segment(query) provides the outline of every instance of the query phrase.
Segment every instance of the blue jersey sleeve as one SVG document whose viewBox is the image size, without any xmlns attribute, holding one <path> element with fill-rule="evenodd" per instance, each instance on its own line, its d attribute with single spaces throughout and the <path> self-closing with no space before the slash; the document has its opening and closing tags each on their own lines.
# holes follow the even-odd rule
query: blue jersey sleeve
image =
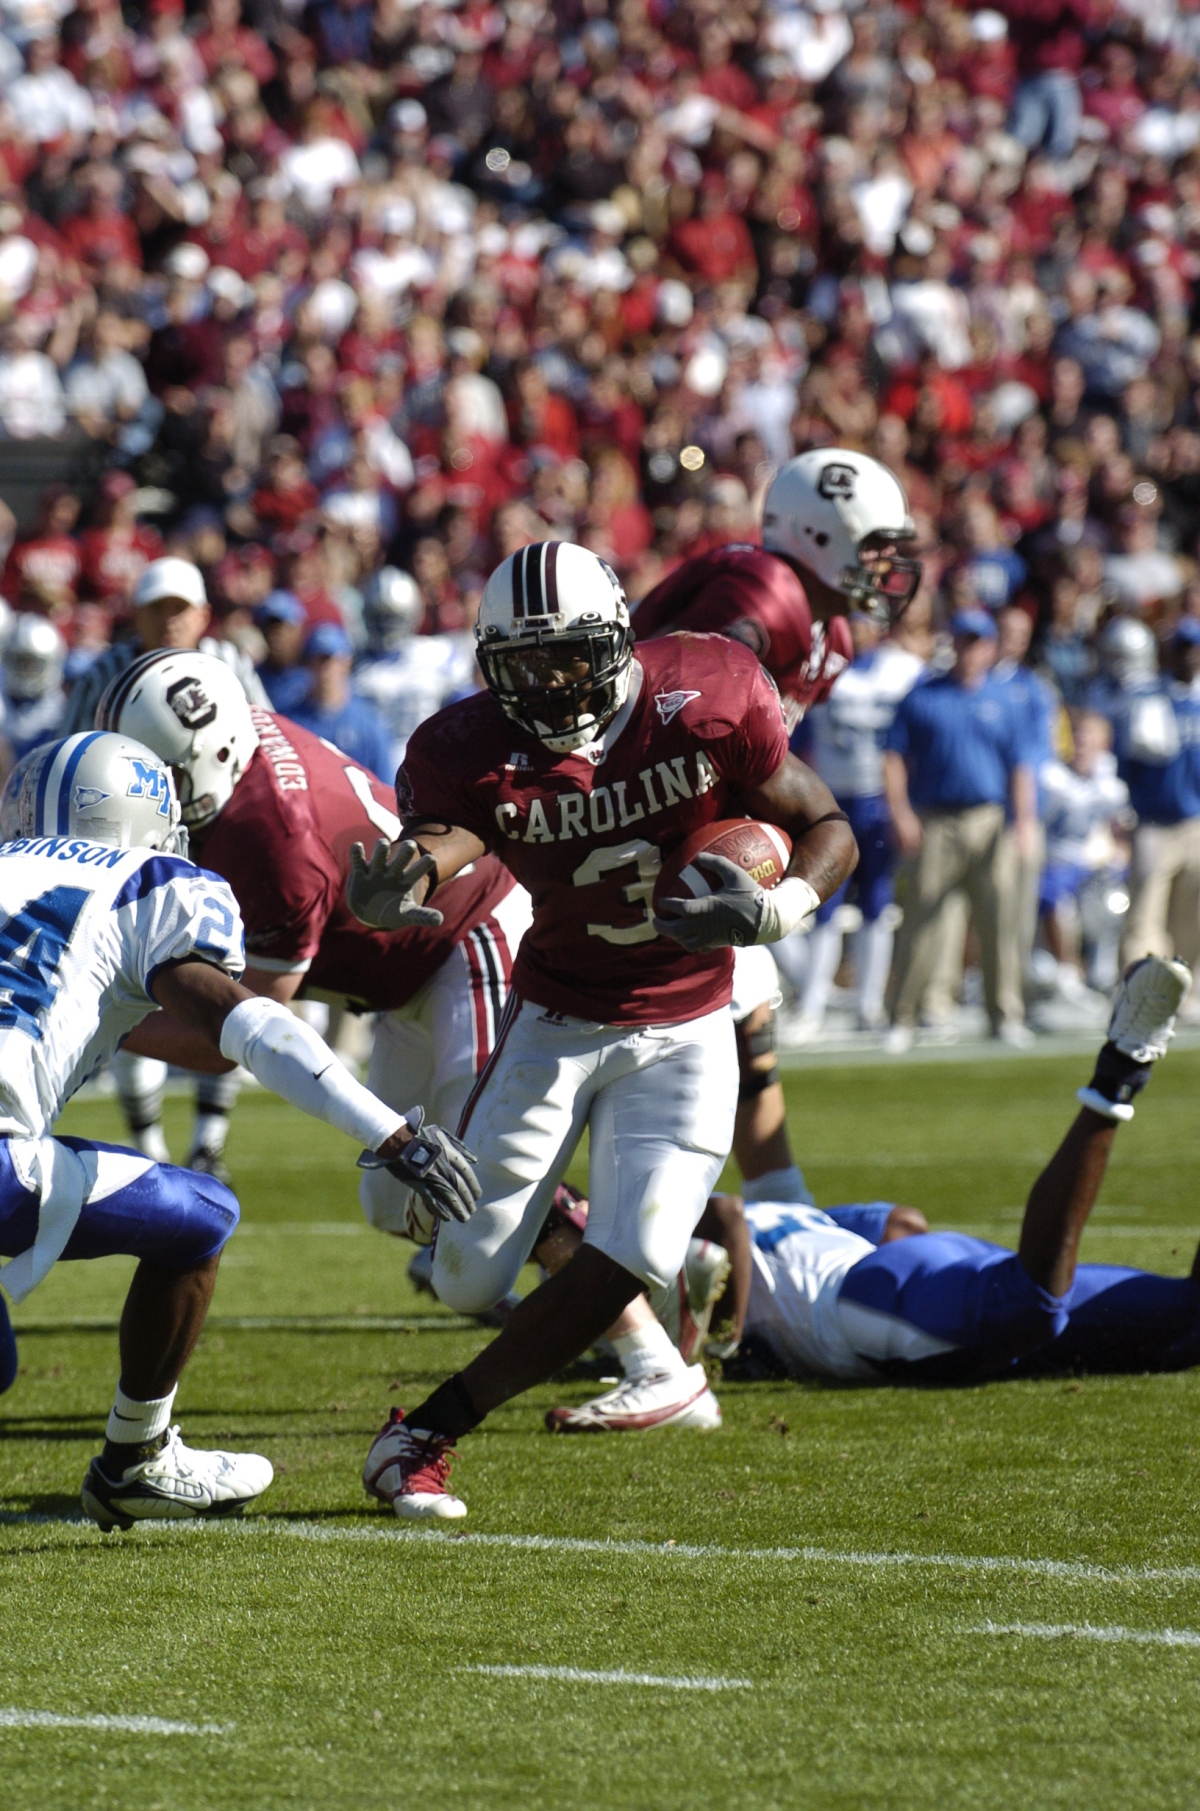
<svg viewBox="0 0 1200 1811">
<path fill-rule="evenodd" d="M 844 1230 L 855 1234 L 877 1247 L 882 1243 L 888 1217 L 894 1204 L 890 1202 L 873 1202 L 834 1206 L 823 1210 L 829 1218 Z"/>
</svg>

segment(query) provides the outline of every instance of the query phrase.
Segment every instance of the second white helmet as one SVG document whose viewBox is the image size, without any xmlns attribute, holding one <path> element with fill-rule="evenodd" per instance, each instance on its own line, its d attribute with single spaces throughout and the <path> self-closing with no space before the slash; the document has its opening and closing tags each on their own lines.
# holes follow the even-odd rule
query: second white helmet
<svg viewBox="0 0 1200 1811">
<path fill-rule="evenodd" d="M 192 830 L 202 829 L 216 818 L 227 803 L 259 744 L 247 697 L 236 675 L 218 658 L 191 650 L 160 650 L 141 657 L 110 683 L 96 708 L 96 727 L 135 737 L 168 764 L 178 775 L 183 821 Z"/>
<path fill-rule="evenodd" d="M 765 498 L 762 543 L 766 549 L 787 556 L 814 573 L 823 583 L 853 604 L 896 615 L 910 602 L 920 580 L 920 562 L 890 554 L 882 560 L 865 560 L 862 555 L 912 539 L 915 532 L 904 490 L 892 472 L 878 460 L 851 449 L 826 448 L 807 451 L 785 463 L 772 481 Z"/>
</svg>

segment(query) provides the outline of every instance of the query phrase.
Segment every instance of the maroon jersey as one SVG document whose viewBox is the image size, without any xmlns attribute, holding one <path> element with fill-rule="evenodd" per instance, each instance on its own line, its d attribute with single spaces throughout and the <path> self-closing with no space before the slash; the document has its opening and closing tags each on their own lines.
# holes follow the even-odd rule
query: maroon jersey
<svg viewBox="0 0 1200 1811">
<path fill-rule="evenodd" d="M 827 697 L 836 678 L 855 656 L 846 618 L 836 617 L 826 624 L 815 621 L 799 577 L 783 559 L 760 547 L 733 544 L 687 560 L 656 587 L 638 605 L 632 622 L 639 643 L 676 630 L 734 635 L 752 647 L 785 696 L 789 728 L 793 728 L 809 708 Z"/>
<path fill-rule="evenodd" d="M 370 851 L 381 836 L 394 838 L 399 829 L 390 792 L 371 774 L 318 737 L 279 716 L 254 707 L 252 713 L 261 743 L 220 816 L 197 843 L 197 859 L 230 882 L 245 924 L 247 966 L 273 972 L 305 972 L 305 989 L 344 996 L 375 1011 L 404 1006 L 447 958 L 466 933 L 485 920 L 515 884 L 501 863 L 488 857 L 438 891 L 437 904 L 445 920 L 440 928 L 384 932 L 366 928 L 350 913 L 344 897 L 351 845 L 359 841 Z"/>
<path fill-rule="evenodd" d="M 694 955 L 654 930 L 651 898 L 663 855 L 697 829 L 731 813 L 739 799 L 775 774 L 787 752 L 787 736 L 777 691 L 750 650 L 718 637 L 683 635 L 639 646 L 628 701 L 589 753 L 557 755 L 515 726 L 488 692 L 451 704 L 413 732 L 396 785 L 404 815 L 465 827 L 496 853 L 533 897 L 534 919 L 521 944 L 512 984 L 521 997 L 559 1013 L 607 1024 L 673 1023 L 699 1017 L 729 1002 L 733 955 L 728 949 Z"/>
</svg>

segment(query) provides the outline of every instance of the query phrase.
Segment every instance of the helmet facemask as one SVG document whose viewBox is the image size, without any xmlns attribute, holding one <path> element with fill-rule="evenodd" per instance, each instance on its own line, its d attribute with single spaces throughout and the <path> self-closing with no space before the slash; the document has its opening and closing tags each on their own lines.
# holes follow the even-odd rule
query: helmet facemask
<svg viewBox="0 0 1200 1811">
<path fill-rule="evenodd" d="M 857 549 L 858 561 L 843 568 L 838 587 L 853 609 L 861 610 L 887 630 L 901 621 L 919 586 L 922 572 L 921 561 L 897 554 L 896 547 L 912 536 L 884 531 L 864 538 Z"/>
<path fill-rule="evenodd" d="M 568 631 L 534 630 L 512 637 L 486 633 L 477 646 L 478 660 L 488 687 L 510 719 L 553 752 L 570 753 L 592 743 L 625 702 L 632 662 L 632 632 L 626 623 L 596 621 L 593 627 L 585 614 Z"/>
</svg>

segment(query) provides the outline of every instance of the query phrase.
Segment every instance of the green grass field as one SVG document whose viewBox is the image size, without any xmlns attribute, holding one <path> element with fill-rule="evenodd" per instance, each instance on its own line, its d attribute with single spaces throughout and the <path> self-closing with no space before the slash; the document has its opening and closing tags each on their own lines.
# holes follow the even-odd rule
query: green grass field
<svg viewBox="0 0 1200 1811">
<path fill-rule="evenodd" d="M 18 1315 L 23 1367 L 0 1420 L 0 1806 L 147 1811 L 432 1805 L 645 1808 L 886 1807 L 888 1811 L 1194 1807 L 1200 1794 L 1200 1541 L 1197 1524 L 1200 1375 L 1036 1381 L 957 1390 L 723 1385 L 723 1430 L 555 1440 L 542 1431 L 543 1409 L 593 1387 L 571 1379 L 511 1405 L 465 1443 L 454 1478 L 471 1507 L 466 1537 L 408 1532 L 362 1496 L 358 1470 L 389 1403 L 412 1403 L 482 1342 L 407 1288 L 406 1247 L 370 1232 L 358 1217 L 351 1149 L 335 1135 L 257 1093 L 239 1106 L 229 1150 L 245 1218 L 225 1257 L 211 1321 L 177 1399 L 185 1437 L 263 1450 L 277 1466 L 276 1485 L 244 1524 L 147 1529 L 105 1538 L 77 1519 L 80 1477 L 101 1436 L 115 1374 L 115 1327 L 128 1265 L 61 1265 Z M 921 1206 L 933 1221 L 1014 1240 L 1025 1190 L 1067 1123 L 1084 1059 L 813 1069 L 788 1076 L 793 1138 L 819 1201 L 895 1197 Z M 1170 1057 L 1119 1147 L 1084 1256 L 1186 1271 L 1198 1238 L 1199 1052 Z M 172 1733 L 27 1721 L 29 1711 L 70 1719 L 151 1717 L 187 1726 Z M 626 1672 L 660 1682 L 605 1683 L 474 1670 L 512 1667 Z M 119 1137 L 115 1108 L 95 1102 L 69 1111 L 68 1130 Z M 177 1152 L 187 1136 L 185 1103 L 172 1104 L 168 1131 Z"/>
</svg>

